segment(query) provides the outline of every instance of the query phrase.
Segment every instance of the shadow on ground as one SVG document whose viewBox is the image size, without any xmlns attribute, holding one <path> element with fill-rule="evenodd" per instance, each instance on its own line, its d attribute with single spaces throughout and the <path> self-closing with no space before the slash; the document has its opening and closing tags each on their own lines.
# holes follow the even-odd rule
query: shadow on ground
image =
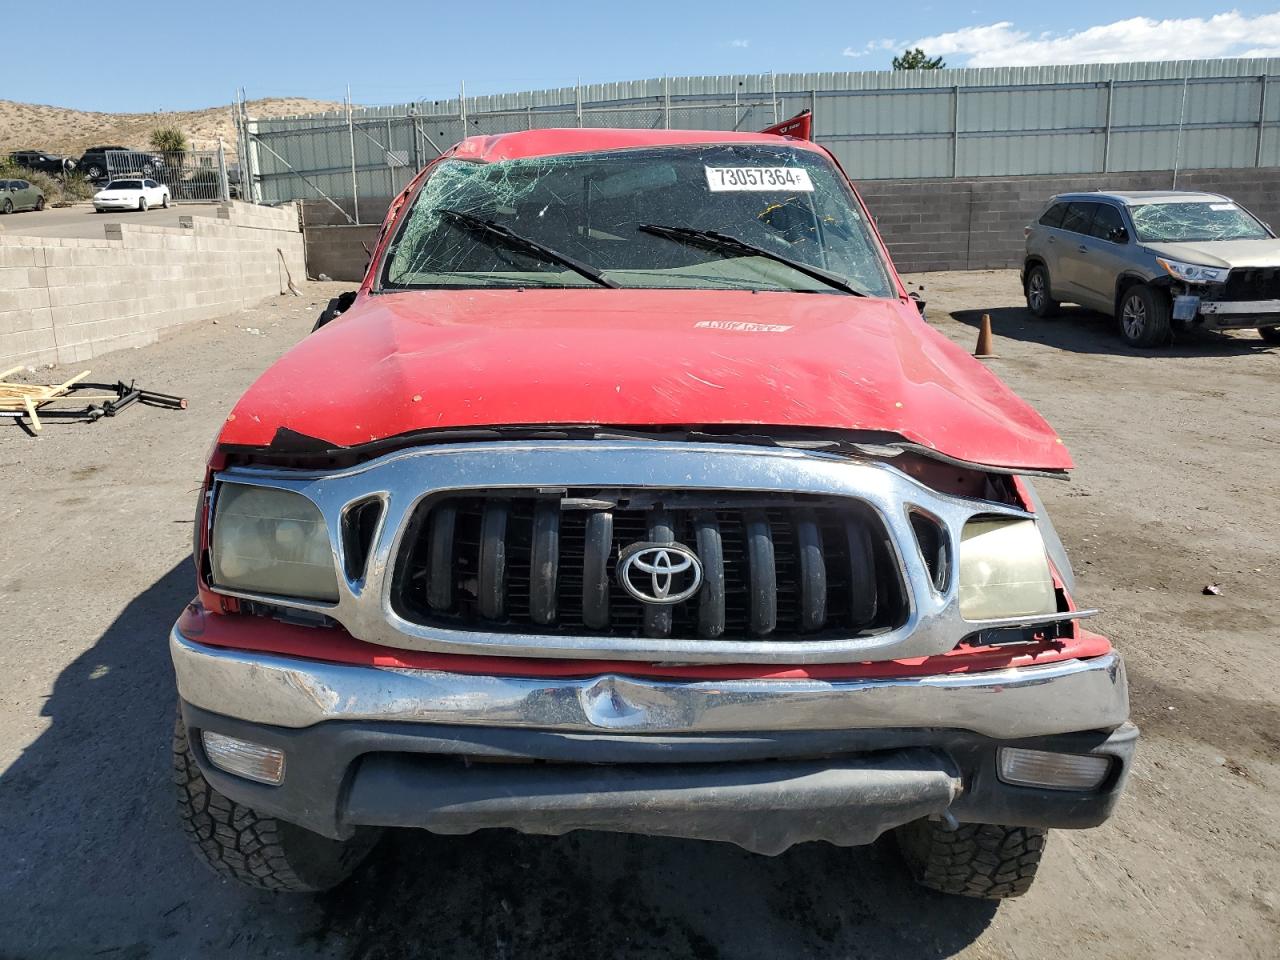
<svg viewBox="0 0 1280 960">
<path fill-rule="evenodd" d="M 1040 319 L 1021 306 L 955 311 L 949 315 L 957 321 L 977 329 L 984 313 L 990 315 L 998 353 L 998 342 L 1001 338 L 1046 345 L 1071 352 L 1150 358 L 1154 360 L 1192 357 L 1239 356 L 1277 349 L 1256 336 L 1245 339 L 1212 331 L 1196 330 L 1176 335 L 1173 344 L 1150 349 L 1131 348 L 1118 335 L 1114 319 L 1098 312 L 1078 307 L 1064 306 L 1056 317 Z"/>
<path fill-rule="evenodd" d="M 341 888 L 319 897 L 277 897 L 224 882 L 196 863 L 179 830 L 169 781 L 168 750 L 175 696 L 165 641 L 168 626 L 192 593 L 191 565 L 183 561 L 128 604 L 96 644 L 62 671 L 42 711 L 50 724 L 0 777 L 0 828 L 5 856 L 0 861 L 0 958 L 223 956 L 341 957 L 390 960 L 429 954 L 453 958 L 621 956 L 759 957 L 828 956 L 947 958 L 973 942 L 993 921 L 995 904 L 938 897 L 912 885 L 889 842 L 851 851 L 810 843 L 775 858 L 756 857 L 729 845 L 587 833 L 558 838 L 527 837 L 501 830 L 454 839 L 410 831 L 389 832 L 367 863 Z"/>
</svg>

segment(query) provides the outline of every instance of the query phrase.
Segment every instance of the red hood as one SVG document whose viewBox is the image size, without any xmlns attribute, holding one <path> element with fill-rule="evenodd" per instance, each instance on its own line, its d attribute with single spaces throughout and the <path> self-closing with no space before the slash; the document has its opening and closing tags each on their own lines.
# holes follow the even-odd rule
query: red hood
<svg viewBox="0 0 1280 960">
<path fill-rule="evenodd" d="M 887 431 L 959 459 L 993 466 L 1062 470 L 1072 465 L 1064 445 L 1042 418 L 977 361 L 925 324 L 909 303 L 837 295 L 655 290 L 528 290 L 418 291 L 363 297 L 348 313 L 291 349 L 250 388 L 229 417 L 220 439 L 223 444 L 266 446 L 281 427 L 343 448 L 423 429 L 524 424 L 598 424 L 616 426 L 764 425 Z"/>
</svg>

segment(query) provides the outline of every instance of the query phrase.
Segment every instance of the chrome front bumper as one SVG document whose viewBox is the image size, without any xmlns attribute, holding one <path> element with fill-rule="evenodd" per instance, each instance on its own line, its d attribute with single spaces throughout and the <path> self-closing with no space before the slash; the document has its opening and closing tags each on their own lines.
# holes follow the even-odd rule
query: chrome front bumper
<svg viewBox="0 0 1280 960">
<path fill-rule="evenodd" d="M 375 721 L 638 735 L 930 728 L 963 730 L 1000 740 L 1116 728 L 1128 719 L 1129 703 L 1123 662 L 1118 654 L 1004 670 L 907 678 L 828 681 L 799 679 L 678 682 L 608 674 L 589 678 L 509 677 L 344 665 L 206 646 L 185 638 L 175 625 L 169 642 L 181 698 L 195 707 L 246 722 L 296 729 L 332 721 Z"/>
</svg>

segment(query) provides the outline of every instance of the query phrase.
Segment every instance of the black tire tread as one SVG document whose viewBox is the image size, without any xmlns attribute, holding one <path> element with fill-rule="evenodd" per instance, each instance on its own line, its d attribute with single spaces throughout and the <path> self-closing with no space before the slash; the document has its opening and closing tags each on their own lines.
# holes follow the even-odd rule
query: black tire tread
<svg viewBox="0 0 1280 960">
<path fill-rule="evenodd" d="M 1280 327 L 1270 327 L 1268 328 L 1258 328 L 1257 332 L 1264 341 L 1275 344 L 1280 344 Z"/>
<path fill-rule="evenodd" d="M 286 822 L 259 813 L 221 794 L 206 781 L 194 760 L 181 717 L 175 724 L 172 746 L 173 775 L 183 829 L 200 859 L 218 874 L 256 888 L 279 892 L 314 892 L 328 889 L 348 877 L 376 841 L 377 831 L 363 833 L 349 841 L 333 841 Z"/>
<path fill-rule="evenodd" d="M 1038 271 L 1044 275 L 1045 289 L 1045 300 L 1042 307 L 1039 311 L 1034 310 L 1028 301 L 1028 310 L 1035 316 L 1039 318 L 1049 318 L 1057 315 L 1060 311 L 1061 303 L 1051 297 L 1048 268 L 1042 263 L 1033 263 L 1026 273 L 1027 281 L 1024 294 L 1029 292 L 1031 276 Z"/>
<path fill-rule="evenodd" d="M 1020 827 L 991 824 L 961 824 L 953 831 L 940 821 L 919 820 L 897 829 L 900 848 L 917 883 L 942 893 L 984 899 L 1005 899 L 1025 895 L 1035 878 L 1047 837 L 1047 830 L 1035 827 Z"/>
<path fill-rule="evenodd" d="M 1167 344 L 1172 337 L 1171 314 L 1171 304 L 1168 295 L 1145 284 L 1136 284 L 1125 290 L 1121 298 L 1119 311 L 1117 311 L 1116 322 L 1119 327 L 1122 339 L 1131 346 L 1142 348 L 1153 348 Z M 1124 303 L 1131 296 L 1137 296 L 1144 300 L 1148 319 L 1141 335 L 1135 340 L 1131 340 L 1124 334 L 1122 318 Z"/>
</svg>

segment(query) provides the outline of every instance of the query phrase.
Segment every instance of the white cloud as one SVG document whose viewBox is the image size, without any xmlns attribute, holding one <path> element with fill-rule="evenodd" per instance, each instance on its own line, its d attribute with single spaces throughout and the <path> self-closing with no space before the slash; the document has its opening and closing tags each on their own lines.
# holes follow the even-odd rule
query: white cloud
<svg viewBox="0 0 1280 960">
<path fill-rule="evenodd" d="M 750 44 L 750 39 L 734 39 L 729 42 L 729 46 L 735 48 L 748 48 Z"/>
<path fill-rule="evenodd" d="M 843 56 L 855 58 L 865 56 L 872 53 L 898 49 L 900 43 L 893 39 L 886 38 L 869 41 L 860 48 L 849 46 L 842 51 Z"/>
<path fill-rule="evenodd" d="M 949 62 L 948 66 L 996 66 L 1237 57 L 1280 56 L 1280 12 L 1249 17 L 1234 11 L 1206 17 L 1158 20 L 1146 17 L 1136 17 L 1066 33 L 1045 32 L 1034 36 L 1008 20 L 919 38 L 905 46 L 922 48 L 931 56 L 962 58 L 962 62 Z"/>
</svg>

